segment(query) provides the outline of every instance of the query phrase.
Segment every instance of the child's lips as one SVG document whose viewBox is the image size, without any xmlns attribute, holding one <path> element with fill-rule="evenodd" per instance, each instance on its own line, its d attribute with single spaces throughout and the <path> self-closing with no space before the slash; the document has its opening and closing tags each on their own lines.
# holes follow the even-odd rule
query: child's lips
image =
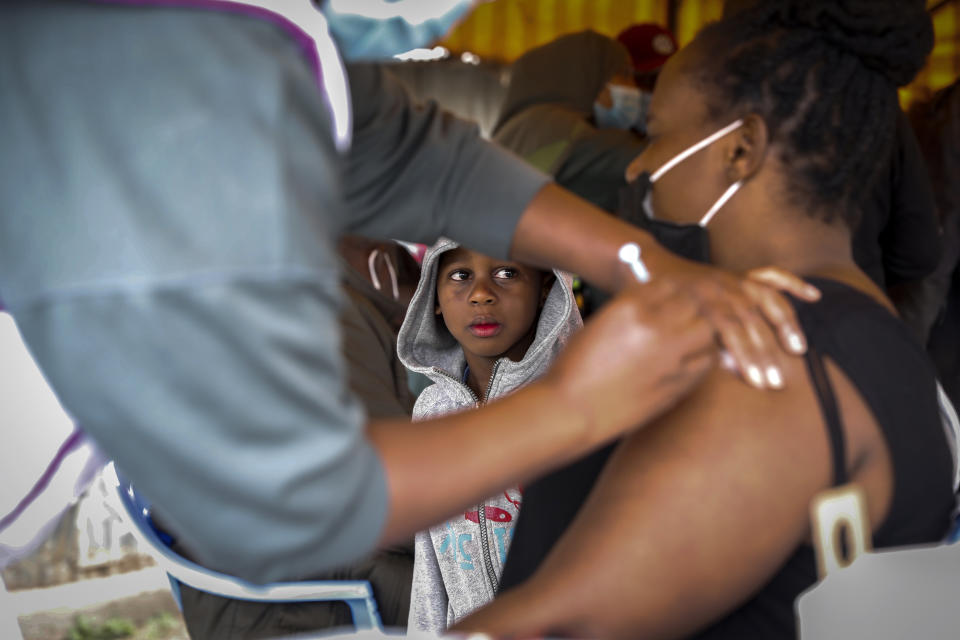
<svg viewBox="0 0 960 640">
<path fill-rule="evenodd" d="M 484 338 L 492 337 L 500 333 L 502 326 L 500 323 L 488 320 L 484 320 L 471 324 L 468 328 L 471 333 L 477 337 Z"/>
</svg>

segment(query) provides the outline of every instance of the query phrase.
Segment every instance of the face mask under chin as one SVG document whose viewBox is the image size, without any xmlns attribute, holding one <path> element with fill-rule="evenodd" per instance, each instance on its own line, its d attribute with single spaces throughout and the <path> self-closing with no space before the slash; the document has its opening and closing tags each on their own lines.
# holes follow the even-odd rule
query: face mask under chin
<svg viewBox="0 0 960 640">
<path fill-rule="evenodd" d="M 710 263 L 709 237 L 706 228 L 696 224 L 680 224 L 654 218 L 644 212 L 644 201 L 648 200 L 650 183 L 649 174 L 645 172 L 636 180 L 621 189 L 619 197 L 618 217 L 650 233 L 661 246 L 684 258 L 701 263 Z"/>
<path fill-rule="evenodd" d="M 689 147 L 664 164 L 652 174 L 644 171 L 634 182 L 621 189 L 618 214 L 621 218 L 648 232 L 664 247 L 682 257 L 702 263 L 710 263 L 709 237 L 706 226 L 723 206 L 742 186 L 742 180 L 732 184 L 715 202 L 698 223 L 676 223 L 658 219 L 654 213 L 651 197 L 653 184 L 679 163 L 743 125 L 743 120 L 738 120 Z"/>
</svg>

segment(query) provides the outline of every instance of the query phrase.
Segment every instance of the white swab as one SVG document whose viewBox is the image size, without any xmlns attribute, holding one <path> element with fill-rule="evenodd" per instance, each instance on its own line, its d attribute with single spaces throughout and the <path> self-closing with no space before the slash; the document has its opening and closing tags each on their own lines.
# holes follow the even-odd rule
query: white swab
<svg viewBox="0 0 960 640">
<path fill-rule="evenodd" d="M 641 283 L 646 283 L 650 281 L 651 277 L 650 273 L 646 266 L 642 260 L 640 247 L 636 243 L 630 242 L 625 244 L 619 249 L 618 256 L 620 261 L 628 265 L 633 273 L 637 281 Z"/>
</svg>

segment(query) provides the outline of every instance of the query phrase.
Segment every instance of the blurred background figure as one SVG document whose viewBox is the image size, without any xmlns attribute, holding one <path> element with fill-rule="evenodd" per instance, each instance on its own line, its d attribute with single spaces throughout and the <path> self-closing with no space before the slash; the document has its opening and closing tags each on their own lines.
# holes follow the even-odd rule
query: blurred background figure
<svg viewBox="0 0 960 640">
<path fill-rule="evenodd" d="M 378 418 L 410 416 L 417 392 L 430 382 L 406 370 L 397 357 L 396 339 L 410 301 L 416 289 L 421 269 L 406 247 L 392 240 L 378 240 L 349 235 L 339 239 L 338 250 L 342 263 L 342 284 L 350 304 L 346 305 L 341 314 L 343 341 L 342 351 L 348 363 L 349 387 L 359 396 L 370 416 Z"/>
<path fill-rule="evenodd" d="M 609 212 L 616 210 L 619 190 L 626 186 L 625 172 L 628 165 L 645 147 L 643 134 L 650 92 L 641 91 L 634 78 L 638 59 L 646 77 L 662 63 L 659 57 L 652 58 L 647 52 L 656 51 L 652 41 L 663 34 L 658 31 L 655 35 L 643 26 L 639 26 L 625 36 L 633 47 L 632 55 L 621 42 L 590 30 L 564 36 L 527 52 L 514 62 L 505 100 L 493 131 L 493 140 L 516 153 L 537 168 L 553 176 L 557 184 Z M 574 282 L 578 305 L 585 317 L 602 304 L 606 297 L 589 283 Z M 665 51 L 667 47 L 661 37 L 659 48 Z"/>
<path fill-rule="evenodd" d="M 852 239 L 855 260 L 877 285 L 886 290 L 901 312 L 902 290 L 918 283 L 937 267 L 940 250 L 939 228 L 935 211 L 933 191 L 922 154 L 915 135 L 905 114 L 898 109 L 895 122 L 890 124 L 896 135 L 893 152 L 886 162 L 881 179 L 863 194 L 861 217 Z"/>
<path fill-rule="evenodd" d="M 955 405 L 960 401 L 960 178 L 960 82 L 955 82 L 936 93 L 931 99 L 916 103 L 910 109 L 910 119 L 917 134 L 932 182 L 937 214 L 942 232 L 941 240 L 942 252 L 936 269 L 919 284 L 905 289 L 900 308 L 904 318 L 927 343 L 929 353 L 937 369 L 939 377 L 948 395 Z"/>
<path fill-rule="evenodd" d="M 624 173 L 627 165 L 643 150 L 642 140 L 631 131 L 642 118 L 640 100 L 627 50 L 615 40 L 592 31 L 585 31 L 563 37 L 527 52 L 513 64 L 506 98 L 493 131 L 493 140 L 516 153 L 538 168 L 552 175 L 559 184 L 607 211 L 615 210 L 617 190 L 625 184 Z"/>
<path fill-rule="evenodd" d="M 627 50 L 630 55 L 634 73 L 634 79 L 638 88 L 649 95 L 652 91 L 659 71 L 672 54 L 677 51 L 678 47 L 676 39 L 670 30 L 656 23 L 643 23 L 632 25 L 626 28 L 617 35 L 617 39 Z"/>
</svg>

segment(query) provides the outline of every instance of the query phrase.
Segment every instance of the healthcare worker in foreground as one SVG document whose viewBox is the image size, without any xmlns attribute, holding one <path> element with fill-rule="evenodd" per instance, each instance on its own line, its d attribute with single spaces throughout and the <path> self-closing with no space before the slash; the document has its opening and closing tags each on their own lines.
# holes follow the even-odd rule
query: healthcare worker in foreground
<svg viewBox="0 0 960 640">
<path fill-rule="evenodd" d="M 393 79 L 373 64 L 349 64 L 349 58 L 381 56 L 425 44 L 465 14 L 470 2 L 293 1 L 277 2 L 32 0 L 0 6 L 0 297 L 63 407 L 152 501 L 180 542 L 206 564 L 258 582 L 314 574 L 423 528 L 508 485 L 524 482 L 642 425 L 677 400 L 708 369 L 720 340 L 749 384 L 774 388 L 781 343 L 794 353 L 805 348 L 789 306 L 775 288 L 814 299 L 816 292 L 783 273 L 765 271 L 743 278 L 679 259 L 656 245 L 652 238 L 564 191 L 513 156 L 481 140 L 475 125 L 454 119 L 433 105 L 414 106 Z M 347 389 L 336 319 L 340 302 L 335 242 L 342 232 L 429 243 L 442 234 L 489 255 L 573 271 L 618 295 L 588 325 L 542 380 L 480 410 L 420 423 L 368 420 Z M 636 242 L 651 282 L 640 286 L 616 254 L 624 242 Z"/>
</svg>

